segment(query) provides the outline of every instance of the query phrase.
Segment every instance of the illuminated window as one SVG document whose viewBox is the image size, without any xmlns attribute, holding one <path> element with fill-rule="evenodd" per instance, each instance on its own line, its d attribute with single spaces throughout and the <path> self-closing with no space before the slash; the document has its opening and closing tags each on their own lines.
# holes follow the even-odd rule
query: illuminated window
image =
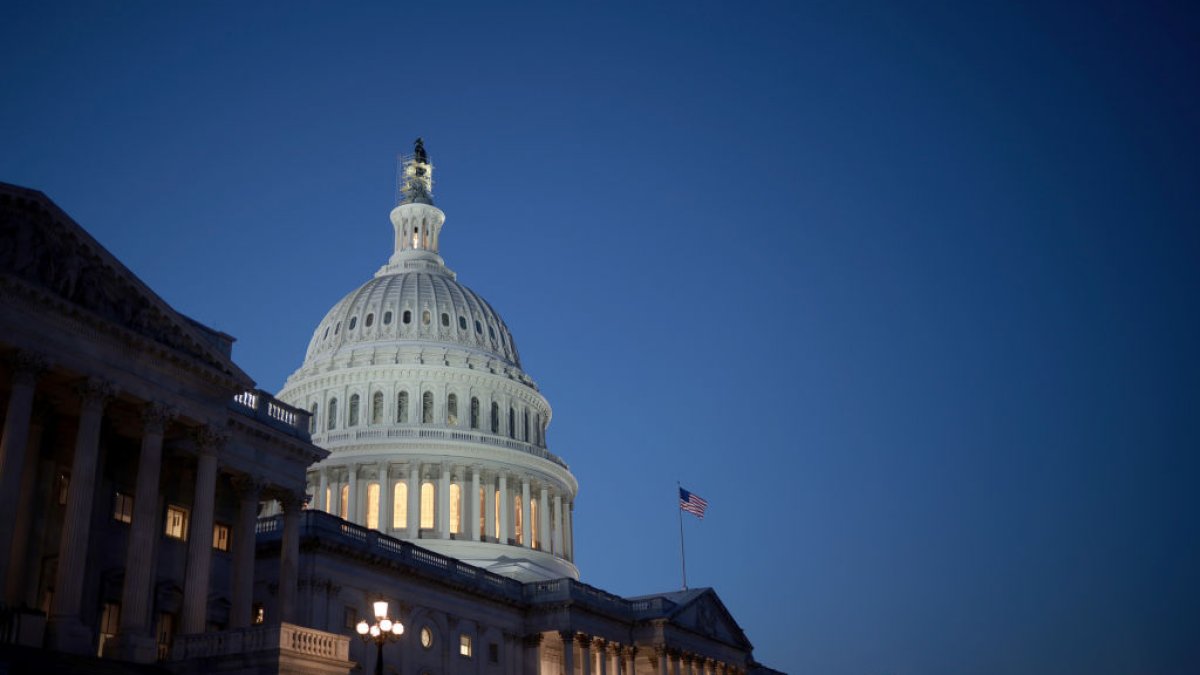
<svg viewBox="0 0 1200 675">
<path fill-rule="evenodd" d="M 520 495 L 514 495 L 513 502 L 513 526 L 514 540 L 519 543 L 523 543 L 523 515 L 521 505 L 521 500 Z"/>
<path fill-rule="evenodd" d="M 407 485 L 404 481 L 396 482 L 394 487 L 393 510 L 393 530 L 401 530 L 407 527 Z"/>
<path fill-rule="evenodd" d="M 531 507 L 530 538 L 530 547 L 537 547 L 540 542 L 539 523 L 538 507 L 539 505 L 536 499 L 531 498 L 530 503 Z"/>
<path fill-rule="evenodd" d="M 433 394 L 429 391 L 425 391 L 422 396 L 422 417 L 421 422 L 424 424 L 429 424 L 433 422 Z"/>
<path fill-rule="evenodd" d="M 444 327 L 450 327 L 450 319 L 448 313 L 443 312 L 441 315 L 441 325 Z"/>
<path fill-rule="evenodd" d="M 132 522 L 133 496 L 118 491 L 115 494 L 113 516 L 114 520 L 128 524 Z"/>
<path fill-rule="evenodd" d="M 429 310 L 423 310 L 422 315 L 422 325 L 429 325 L 431 320 L 431 315 Z"/>
<path fill-rule="evenodd" d="M 348 427 L 358 426 L 359 418 L 360 398 L 358 394 L 352 394 L 349 400 L 348 413 Z"/>
<path fill-rule="evenodd" d="M 456 394 L 450 393 L 447 398 L 447 421 L 449 425 L 458 425 L 458 400 Z"/>
<path fill-rule="evenodd" d="M 333 488 L 331 486 L 327 486 L 325 490 L 324 501 L 325 507 L 327 512 L 333 514 L 332 492 Z"/>
<path fill-rule="evenodd" d="M 352 317 L 348 326 L 348 330 L 354 330 L 356 326 L 357 322 L 357 317 L 355 316 L 356 317 Z"/>
<path fill-rule="evenodd" d="M 498 402 L 492 402 L 491 407 L 491 421 L 490 427 L 493 434 L 499 433 L 500 417 Z"/>
<path fill-rule="evenodd" d="M 383 325 L 389 325 L 392 321 L 392 316 L 393 316 L 391 311 L 385 311 L 383 318 Z"/>
<path fill-rule="evenodd" d="M 318 410 L 318 403 L 313 403 L 310 411 L 309 428 L 310 435 L 317 430 Z"/>
<path fill-rule="evenodd" d="M 213 527 L 213 548 L 220 551 L 228 552 L 230 544 L 230 535 L 231 531 L 229 526 L 219 523 L 215 523 Z"/>
<path fill-rule="evenodd" d="M 421 484 L 420 493 L 420 517 L 419 521 L 421 529 L 430 529 L 434 528 L 434 521 L 435 487 L 432 482 L 427 481 Z"/>
<path fill-rule="evenodd" d="M 379 525 L 380 487 L 380 483 L 369 483 L 367 486 L 367 492 L 366 496 L 367 500 L 366 527 L 369 529 L 378 529 Z"/>
<path fill-rule="evenodd" d="M 58 505 L 64 505 L 67 503 L 67 498 L 69 490 L 70 478 L 69 474 L 65 473 L 60 473 L 57 480 L 58 486 L 57 492 L 58 494 Z"/>
<path fill-rule="evenodd" d="M 327 430 L 334 430 L 336 425 L 337 403 L 337 398 L 331 398 L 328 405 L 327 420 Z"/>
<path fill-rule="evenodd" d="M 467 322 L 465 317 L 459 315 L 458 322 L 460 330 L 467 330 Z"/>
<path fill-rule="evenodd" d="M 480 406 L 478 398 L 472 396 L 470 403 L 470 429 L 480 429 Z"/>
<path fill-rule="evenodd" d="M 485 488 L 481 487 L 478 496 L 478 507 L 477 511 L 479 519 L 478 527 L 480 536 L 482 537 L 486 536 L 486 512 L 485 514 L 486 504 L 485 502 L 486 496 Z"/>
<path fill-rule="evenodd" d="M 371 424 L 375 425 L 382 423 L 383 415 L 384 397 L 382 391 L 377 391 L 372 395 L 371 418 Z"/>
<path fill-rule="evenodd" d="M 265 611 L 264 606 L 260 603 L 255 603 L 252 608 L 252 625 L 263 625 L 265 622 Z"/>
<path fill-rule="evenodd" d="M 411 324 L 411 310 L 405 310 L 402 314 L 402 322 L 405 324 Z"/>
<path fill-rule="evenodd" d="M 349 485 L 342 485 L 340 489 L 340 510 L 338 515 L 343 518 L 347 518 L 349 510 Z"/>
<path fill-rule="evenodd" d="M 493 526 L 494 537 L 500 539 L 501 535 L 500 528 L 500 520 L 502 504 L 501 501 L 501 495 L 499 490 L 495 490 L 493 502 L 496 506 L 494 511 Z"/>
<path fill-rule="evenodd" d="M 396 419 L 397 423 L 407 423 L 409 419 L 409 415 L 408 406 L 409 408 L 408 393 L 405 391 L 400 391 L 397 397 Z"/>
<path fill-rule="evenodd" d="M 371 327 L 374 322 L 374 313 L 369 313 L 366 317 L 364 323 L 364 327 Z"/>
<path fill-rule="evenodd" d="M 472 656 L 472 640 L 470 636 L 466 634 L 460 634 L 460 655 L 469 658 Z"/>
<path fill-rule="evenodd" d="M 165 534 L 169 537 L 181 540 L 186 540 L 187 536 L 188 522 L 188 510 L 182 507 L 174 505 L 168 505 L 165 523 Z"/>
<path fill-rule="evenodd" d="M 433 643 L 433 634 L 429 627 L 422 627 L 420 634 L 420 641 L 423 648 L 428 649 L 432 647 Z"/>
<path fill-rule="evenodd" d="M 461 488 L 457 483 L 450 484 L 450 529 L 451 533 L 458 534 L 462 532 L 461 503 L 462 499 Z"/>
<path fill-rule="evenodd" d="M 103 657 L 106 642 L 114 638 L 117 634 L 120 622 L 120 605 L 117 603 L 103 603 L 102 613 L 98 629 L 99 635 L 99 643 L 97 656 Z"/>
</svg>

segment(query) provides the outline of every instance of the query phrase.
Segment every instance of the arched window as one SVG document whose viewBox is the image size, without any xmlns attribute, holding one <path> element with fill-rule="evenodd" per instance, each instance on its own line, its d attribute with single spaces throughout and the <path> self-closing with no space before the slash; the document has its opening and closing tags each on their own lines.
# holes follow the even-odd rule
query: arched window
<svg viewBox="0 0 1200 675">
<path fill-rule="evenodd" d="M 492 402 L 491 409 L 490 429 L 493 434 L 498 434 L 499 432 L 500 420 L 499 407 L 497 402 Z"/>
<path fill-rule="evenodd" d="M 421 484 L 420 491 L 420 516 L 419 523 L 421 529 L 434 529 L 435 487 L 433 482 L 427 481 Z"/>
<path fill-rule="evenodd" d="M 332 430 L 336 428 L 337 402 L 337 398 L 331 398 L 328 405 L 327 420 L 327 429 Z"/>
<path fill-rule="evenodd" d="M 390 325 L 393 316 L 391 311 L 385 311 L 383 318 L 383 325 Z"/>
<path fill-rule="evenodd" d="M 496 506 L 492 525 L 493 529 L 493 535 L 496 539 L 500 539 L 501 535 L 500 530 L 500 516 L 502 508 L 500 490 L 494 490 L 493 502 Z"/>
<path fill-rule="evenodd" d="M 457 483 L 450 484 L 450 530 L 452 534 L 462 534 L 462 508 L 462 493 L 461 486 Z"/>
<path fill-rule="evenodd" d="M 374 313 L 369 313 L 366 317 L 364 323 L 364 327 L 371 327 L 374 322 Z"/>
<path fill-rule="evenodd" d="M 478 507 L 477 511 L 479 520 L 478 525 L 479 533 L 481 538 L 486 536 L 486 493 L 484 487 L 480 487 L 478 497 Z"/>
<path fill-rule="evenodd" d="M 540 431 L 540 413 L 534 413 L 534 420 L 533 429 L 536 437 L 535 442 L 538 446 L 542 446 L 542 441 Z"/>
<path fill-rule="evenodd" d="M 508 414 L 508 434 L 510 437 L 515 439 L 516 435 L 515 410 L 511 405 Z"/>
<path fill-rule="evenodd" d="M 495 341 L 496 337 L 493 326 L 489 325 L 488 328 L 489 335 L 491 340 Z"/>
<path fill-rule="evenodd" d="M 326 326 L 323 337 L 323 340 L 328 338 L 330 329 L 330 326 Z"/>
<path fill-rule="evenodd" d="M 427 391 L 422 394 L 422 417 L 421 422 L 424 424 L 429 424 L 433 423 L 433 395 L 431 391 Z"/>
<path fill-rule="evenodd" d="M 447 396 L 447 423 L 450 425 L 458 425 L 458 400 L 456 394 L 452 393 Z"/>
<path fill-rule="evenodd" d="M 405 310 L 402 315 L 402 321 L 405 325 L 411 323 L 411 310 Z"/>
<path fill-rule="evenodd" d="M 340 510 L 338 515 L 344 519 L 348 517 L 349 503 L 349 485 L 347 484 L 340 487 Z"/>
<path fill-rule="evenodd" d="M 480 408 L 479 399 L 472 396 L 470 404 L 470 429 L 480 429 Z"/>
<path fill-rule="evenodd" d="M 482 332 L 482 327 L 479 321 L 477 319 L 474 323 L 476 332 L 477 334 L 481 334 Z"/>
<path fill-rule="evenodd" d="M 366 502 L 366 521 L 365 526 L 369 529 L 379 529 L 380 483 L 372 482 L 367 485 Z"/>
<path fill-rule="evenodd" d="M 444 312 L 441 315 L 441 325 L 444 327 L 449 327 L 450 323 L 449 314 Z"/>
<path fill-rule="evenodd" d="M 318 421 L 318 403 L 313 403 L 311 407 L 309 425 L 309 430 L 310 434 L 315 433 L 317 429 Z"/>
<path fill-rule="evenodd" d="M 427 326 L 431 323 L 431 315 L 428 309 L 422 311 L 422 324 Z"/>
<path fill-rule="evenodd" d="M 537 547 L 540 542 L 539 523 L 539 517 L 538 510 L 539 504 L 537 498 L 531 498 L 530 502 L 531 506 L 530 529 L 531 536 L 530 541 L 530 547 Z"/>
<path fill-rule="evenodd" d="M 467 330 L 467 322 L 465 317 L 459 315 L 458 320 L 460 330 Z"/>
<path fill-rule="evenodd" d="M 523 529 L 521 501 L 521 497 L 518 493 L 513 496 L 513 526 L 514 540 L 518 543 L 523 543 Z"/>
<path fill-rule="evenodd" d="M 404 481 L 399 481 L 394 485 L 393 512 L 393 517 L 392 522 L 393 530 L 402 530 L 407 528 L 407 483 Z"/>
<path fill-rule="evenodd" d="M 336 335 L 340 332 L 340 328 L 341 322 L 337 322 L 334 327 L 334 334 Z"/>
<path fill-rule="evenodd" d="M 359 418 L 360 398 L 358 394 L 354 394 L 349 398 L 348 417 L 348 427 L 358 426 Z"/>
<path fill-rule="evenodd" d="M 384 397 L 382 391 L 376 391 L 372 396 L 371 419 L 371 424 L 382 424 L 383 415 Z"/>
<path fill-rule="evenodd" d="M 409 420 L 409 406 L 408 395 L 406 391 L 400 391 L 397 397 L 396 420 L 397 423 L 407 423 Z"/>
<path fill-rule="evenodd" d="M 348 330 L 354 330 L 356 326 L 357 322 L 357 317 L 355 316 L 356 317 L 352 317 L 348 326 Z"/>
</svg>

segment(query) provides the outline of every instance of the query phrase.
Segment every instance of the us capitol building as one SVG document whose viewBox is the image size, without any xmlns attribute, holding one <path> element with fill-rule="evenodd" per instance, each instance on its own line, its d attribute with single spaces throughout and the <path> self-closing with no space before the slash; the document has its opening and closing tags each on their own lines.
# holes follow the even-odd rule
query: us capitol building
<svg viewBox="0 0 1200 675">
<path fill-rule="evenodd" d="M 168 305 L 51 200 L 36 190 L 0 183 L 0 510 L 23 517 L 0 519 L 0 673 L 353 673 L 544 675 L 749 675 L 778 673 L 754 660 L 751 643 L 713 590 L 706 587 L 624 598 L 582 583 L 574 559 L 572 518 L 579 486 L 566 461 L 546 445 L 552 408 L 523 368 L 513 337 L 497 312 L 447 267 L 439 252 L 445 214 L 433 203 L 433 165 L 420 139 L 403 165 L 400 203 L 391 212 L 395 250 L 373 277 L 339 301 L 316 326 L 303 363 L 276 396 L 261 390 L 232 359 L 232 337 L 192 320 Z M 369 621 L 397 639 L 359 640 Z M 386 601 L 386 624 L 374 605 Z"/>
</svg>

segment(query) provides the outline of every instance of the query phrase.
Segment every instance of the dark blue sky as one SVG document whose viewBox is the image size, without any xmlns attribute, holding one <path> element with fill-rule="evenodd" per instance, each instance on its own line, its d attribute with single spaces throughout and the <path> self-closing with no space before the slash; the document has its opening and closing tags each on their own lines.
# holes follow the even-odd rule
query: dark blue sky
<svg viewBox="0 0 1200 675">
<path fill-rule="evenodd" d="M 1200 92 L 1200 21 L 1192 3 L 697 3 L 616 4 L 312 3 L 8 3 L 0 23 L 0 179 L 44 190 L 176 308 L 239 338 L 234 356 L 266 389 L 276 390 L 301 361 L 312 330 L 330 306 L 376 271 L 390 253 L 395 155 L 423 135 L 437 169 L 436 199 L 448 216 L 441 247 L 449 265 L 508 320 L 528 369 L 556 409 L 548 441 L 579 477 L 577 554 L 584 581 L 626 595 L 679 586 L 675 480 L 711 501 L 708 519 L 686 521 L 690 584 L 714 586 L 768 664 L 797 674 L 1186 673 L 1200 672 L 1200 460 Z"/>
</svg>

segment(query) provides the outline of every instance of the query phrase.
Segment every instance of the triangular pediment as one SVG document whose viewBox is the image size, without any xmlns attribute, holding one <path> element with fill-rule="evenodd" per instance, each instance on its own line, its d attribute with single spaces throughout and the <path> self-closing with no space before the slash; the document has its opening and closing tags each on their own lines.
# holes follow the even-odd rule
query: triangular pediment
<svg viewBox="0 0 1200 675">
<path fill-rule="evenodd" d="M 672 623 L 691 631 L 722 642 L 750 648 L 750 644 L 744 633 L 712 589 L 705 589 L 705 591 L 685 601 L 674 609 L 670 616 Z"/>
<path fill-rule="evenodd" d="M 203 367 L 214 369 L 223 376 L 249 387 L 253 382 L 231 359 L 232 338 L 202 326 L 178 313 L 159 297 L 51 200 L 40 192 L 0 183 L 0 274 L 12 280 L 13 288 L 25 289 L 88 319 L 114 324 Z"/>
</svg>

